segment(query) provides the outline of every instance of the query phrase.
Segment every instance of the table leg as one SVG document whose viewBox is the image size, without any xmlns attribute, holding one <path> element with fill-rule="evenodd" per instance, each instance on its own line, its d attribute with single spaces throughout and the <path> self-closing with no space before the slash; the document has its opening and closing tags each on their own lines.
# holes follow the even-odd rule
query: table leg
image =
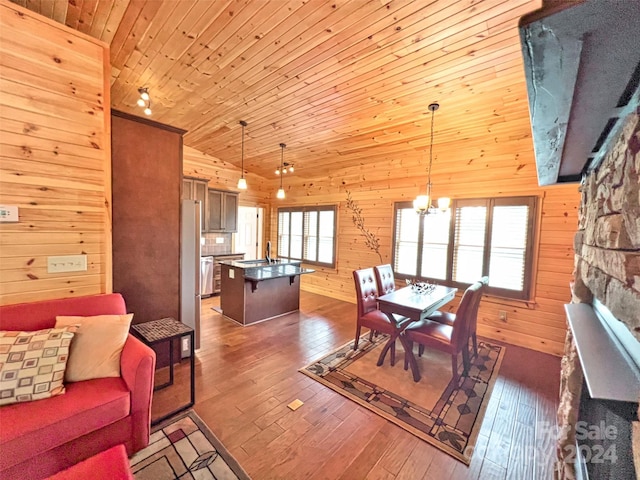
<svg viewBox="0 0 640 480">
<path fill-rule="evenodd" d="M 398 335 L 398 333 L 394 333 L 396 334 L 392 334 L 390 338 L 383 348 L 383 349 L 380 354 L 377 364 L 377 366 L 382 366 L 384 362 L 384 359 L 388 351 L 394 344 Z M 392 361 L 392 367 L 393 365 L 394 361 L 393 363 Z"/>
<path fill-rule="evenodd" d="M 411 343 L 402 335 L 400 335 L 400 339 L 406 354 L 408 358 L 412 373 L 414 381 L 419 382 L 421 378 L 417 362 L 413 353 Z"/>
<path fill-rule="evenodd" d="M 170 339 L 169 342 L 169 384 L 167 385 L 173 385 L 174 381 L 174 356 L 173 339 Z"/>
</svg>

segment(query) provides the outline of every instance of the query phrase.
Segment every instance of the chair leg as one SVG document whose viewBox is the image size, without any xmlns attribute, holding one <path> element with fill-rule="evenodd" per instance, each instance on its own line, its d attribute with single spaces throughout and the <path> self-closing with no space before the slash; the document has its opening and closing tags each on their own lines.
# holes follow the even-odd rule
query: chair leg
<svg viewBox="0 0 640 480">
<path fill-rule="evenodd" d="M 452 364 L 453 380 L 457 385 L 458 379 L 458 375 L 457 371 L 458 367 L 457 356 L 457 352 L 456 352 L 452 354 Z"/>
<path fill-rule="evenodd" d="M 463 349 L 462 347 L 463 367 L 463 374 L 467 376 L 470 368 L 470 361 L 469 354 L 468 345 L 465 345 Z"/>
<path fill-rule="evenodd" d="M 391 346 L 391 366 L 394 366 L 395 364 L 396 343 L 396 341 L 395 340 Z"/>
<path fill-rule="evenodd" d="M 424 348 L 425 348 L 423 344 L 419 344 L 418 350 L 418 354 L 421 358 L 424 352 Z"/>
<path fill-rule="evenodd" d="M 478 354 L 477 343 L 477 339 L 476 334 L 474 331 L 472 334 L 472 338 L 474 355 L 477 356 Z"/>
<path fill-rule="evenodd" d="M 354 350 L 357 350 L 360 336 L 361 330 L 361 326 L 357 324 L 356 331 L 354 345 Z"/>
</svg>

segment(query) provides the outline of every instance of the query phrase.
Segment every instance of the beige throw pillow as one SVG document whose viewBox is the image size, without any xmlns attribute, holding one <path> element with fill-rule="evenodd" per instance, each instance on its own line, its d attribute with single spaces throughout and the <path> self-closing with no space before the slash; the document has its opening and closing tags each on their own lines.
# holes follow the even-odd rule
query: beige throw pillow
<svg viewBox="0 0 640 480">
<path fill-rule="evenodd" d="M 69 348 L 77 326 L 70 325 L 63 328 L 46 329 L 37 331 L 0 331 L 0 405 L 4 405 L 47 398 L 65 393 L 63 382 L 69 353 Z"/>
<path fill-rule="evenodd" d="M 127 338 L 133 314 L 123 315 L 102 315 L 85 317 L 77 316 L 56 316 L 56 327 L 74 324 L 78 324 L 79 328 L 71 345 L 65 379 L 68 383 L 98 378 L 111 377 L 120 377 L 120 363 L 121 353 Z"/>
</svg>

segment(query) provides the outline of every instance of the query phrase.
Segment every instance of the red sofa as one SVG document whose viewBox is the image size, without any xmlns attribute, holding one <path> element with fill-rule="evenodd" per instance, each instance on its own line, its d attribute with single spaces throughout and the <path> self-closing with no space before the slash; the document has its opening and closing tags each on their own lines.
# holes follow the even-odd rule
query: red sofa
<svg viewBox="0 0 640 480">
<path fill-rule="evenodd" d="M 0 406 L 0 476 L 3 480 L 16 479 L 39 479 L 44 478 L 116 445 L 124 444 L 129 456 L 148 445 L 150 430 L 150 415 L 156 357 L 154 351 L 129 334 L 121 355 L 121 377 L 96 379 L 66 384 L 66 394 L 41 400 Z M 105 314 L 126 314 L 125 301 L 120 294 L 100 295 L 0 306 L 0 330 L 15 330 L 30 331 L 54 327 L 56 315 L 70 315 L 89 316 Z"/>
</svg>

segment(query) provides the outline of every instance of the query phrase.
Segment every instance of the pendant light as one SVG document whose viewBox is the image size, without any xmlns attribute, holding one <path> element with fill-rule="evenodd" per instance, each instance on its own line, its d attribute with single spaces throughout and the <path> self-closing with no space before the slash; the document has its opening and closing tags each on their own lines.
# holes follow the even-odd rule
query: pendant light
<svg viewBox="0 0 640 480">
<path fill-rule="evenodd" d="M 439 107 L 439 103 L 431 103 L 428 107 L 431 112 L 430 146 L 429 153 L 429 165 L 426 195 L 418 195 L 413 202 L 413 206 L 417 213 L 421 215 L 434 214 L 432 213 L 444 212 L 449 209 L 450 198 L 446 197 L 439 198 L 437 202 L 438 206 L 437 208 L 432 205 L 432 193 L 431 172 L 433 155 L 432 154 L 433 148 L 434 120 L 435 112 Z"/>
<path fill-rule="evenodd" d="M 277 192 L 277 198 L 280 199 L 284 199 L 285 197 L 285 192 L 283 188 L 283 175 L 280 175 L 280 187 L 278 191 Z M 281 150 L 281 154 L 280 171 L 283 171 L 284 163 L 283 159 L 284 157 L 284 149 L 287 145 L 283 143 L 280 143 Z"/>
<path fill-rule="evenodd" d="M 239 122 L 242 127 L 241 153 L 241 177 L 238 181 L 237 188 L 243 190 L 247 190 L 247 183 L 244 177 L 244 138 L 245 128 L 248 123 L 242 120 Z"/>
</svg>

